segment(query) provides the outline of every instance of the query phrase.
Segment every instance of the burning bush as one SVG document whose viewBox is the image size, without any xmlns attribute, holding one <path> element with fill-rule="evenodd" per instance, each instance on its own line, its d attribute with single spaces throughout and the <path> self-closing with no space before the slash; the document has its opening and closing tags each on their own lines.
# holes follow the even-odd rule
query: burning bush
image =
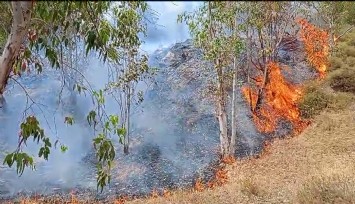
<svg viewBox="0 0 355 204">
<path fill-rule="evenodd" d="M 268 74 L 268 79 L 266 84 L 264 88 L 264 92 L 262 96 L 250 87 L 243 87 L 242 91 L 250 106 L 253 112 L 253 118 L 256 125 L 259 131 L 263 132 L 268 133 L 274 132 L 280 119 L 285 119 L 291 122 L 295 130 L 299 130 L 304 124 L 300 117 L 300 113 L 297 106 L 297 101 L 300 97 L 302 93 L 299 88 L 290 84 L 286 81 L 281 73 L 280 67 L 277 63 L 271 62 L 267 64 Z M 257 78 L 257 85 L 258 89 L 262 89 L 262 78 L 261 76 Z M 257 107 L 257 102 L 261 96 L 262 97 L 262 102 Z"/>
<path fill-rule="evenodd" d="M 304 43 L 305 50 L 307 55 L 307 59 L 312 66 L 319 72 L 321 78 L 325 77 L 326 70 L 328 66 L 329 44 L 328 39 L 329 41 L 329 36 L 327 32 L 314 26 L 304 19 L 298 19 L 297 22 L 301 27 L 300 35 L 301 39 Z"/>
</svg>

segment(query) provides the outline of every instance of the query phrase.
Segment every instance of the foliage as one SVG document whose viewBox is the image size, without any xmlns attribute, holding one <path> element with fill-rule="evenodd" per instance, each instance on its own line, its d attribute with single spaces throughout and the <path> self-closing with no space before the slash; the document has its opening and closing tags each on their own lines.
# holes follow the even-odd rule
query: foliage
<svg viewBox="0 0 355 204">
<path fill-rule="evenodd" d="M 5 45 L 9 31 L 8 29 L 11 27 L 11 15 L 10 4 L 7 2 L 0 2 L 0 8 L 2 12 L 1 11 L 0 18 L 0 27 L 1 25 L 0 34 L 0 50 L 2 53 L 3 48 Z"/>
<path fill-rule="evenodd" d="M 13 152 L 9 154 L 5 157 L 4 162 L 10 167 L 16 162 L 17 173 L 22 175 L 25 167 L 31 167 L 31 169 L 35 169 L 33 158 L 26 153 L 22 152 L 22 145 L 26 145 L 26 143 L 30 137 L 33 137 L 33 141 L 35 141 L 38 145 L 40 142 L 44 145 L 39 149 L 38 157 L 42 157 L 47 160 L 50 153 L 50 149 L 52 145 L 49 138 L 44 135 L 44 130 L 40 128 L 40 124 L 36 117 L 32 116 L 28 116 L 25 121 L 21 125 L 21 130 L 19 134 L 19 144 L 17 149 Z"/>
<path fill-rule="evenodd" d="M 303 118 L 312 118 L 320 113 L 325 110 L 341 110 L 347 107 L 351 103 L 354 98 L 352 94 L 343 93 L 339 92 L 337 93 L 333 93 L 329 92 L 327 85 L 327 80 L 322 82 L 313 82 L 306 85 L 304 89 L 304 94 L 301 99 L 298 103 L 301 114 Z"/>
<path fill-rule="evenodd" d="M 317 115 L 323 110 L 328 107 L 329 107 L 329 104 L 332 100 L 332 96 L 328 94 L 327 94 L 322 90 L 313 85 L 311 85 L 305 89 L 305 91 L 304 95 L 300 101 L 299 103 L 299 107 L 301 112 L 302 117 L 307 118 L 311 118 L 316 115 Z"/>
<path fill-rule="evenodd" d="M 98 52 L 98 57 L 104 62 L 112 64 L 120 64 L 124 58 L 125 53 L 129 51 L 131 56 L 138 56 L 138 49 L 142 42 L 139 37 L 141 33 L 145 33 L 146 26 L 142 23 L 142 17 L 148 8 L 147 3 L 143 2 L 34 2 L 32 10 L 29 32 L 13 66 L 13 74 L 20 76 L 22 72 L 34 69 L 39 72 L 43 71 L 44 64 L 47 60 L 52 68 L 64 69 L 65 51 L 80 44 L 84 46 L 86 56 L 91 52 Z M 110 180 L 110 171 L 115 155 L 115 151 L 110 135 L 117 135 L 121 144 L 126 130 L 119 126 L 118 116 L 108 116 L 105 112 L 105 95 L 107 90 L 93 90 L 90 85 L 74 84 L 73 89 L 79 92 L 90 93 L 95 107 L 87 116 L 88 123 L 96 130 L 97 134 L 93 141 L 98 161 L 98 168 L 97 187 L 102 189 Z M 17 161 L 17 171 L 22 174 L 25 166 L 34 167 L 33 159 L 26 154 L 22 152 L 21 145 L 31 136 L 35 138 L 38 144 L 42 140 L 43 146 L 39 151 L 39 157 L 44 157 L 47 161 L 52 145 L 49 138 L 45 136 L 35 116 L 30 116 L 21 126 L 23 136 L 16 151 L 6 157 L 5 162 L 11 167 L 13 163 Z M 150 71 L 147 62 L 147 57 L 143 56 L 130 65 L 132 70 L 119 80 L 126 82 L 139 81 L 144 73 Z M 74 125 L 74 117 L 66 116 L 64 122 L 69 125 Z M 68 147 L 61 143 L 60 148 L 62 152 L 68 151 Z M 78 67 L 68 66 L 71 70 Z M 54 146 L 59 142 L 57 139 Z M 114 19 L 113 23 L 109 18 Z"/>
<path fill-rule="evenodd" d="M 329 82 L 330 80 L 330 85 L 334 90 L 339 91 L 354 93 L 355 95 L 355 69 L 344 69 L 333 73 L 332 74 L 330 77 Z"/>
</svg>

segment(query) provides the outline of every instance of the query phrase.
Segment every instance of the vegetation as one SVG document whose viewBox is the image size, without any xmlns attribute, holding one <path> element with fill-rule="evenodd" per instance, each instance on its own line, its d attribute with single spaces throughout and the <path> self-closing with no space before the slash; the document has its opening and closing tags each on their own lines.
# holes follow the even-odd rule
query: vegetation
<svg viewBox="0 0 355 204">
<path fill-rule="evenodd" d="M 228 168 L 228 182 L 223 186 L 210 190 L 209 189 L 202 192 L 198 192 L 191 190 L 181 190 L 173 191 L 169 197 L 163 197 L 133 200 L 127 203 L 202 203 L 320 203 L 354 203 L 354 181 L 355 177 L 354 172 L 355 163 L 354 152 L 355 138 L 352 136 L 355 134 L 354 119 L 354 103 L 353 103 L 344 110 L 330 112 L 324 111 L 319 115 L 315 117 L 313 124 L 297 137 L 275 140 L 271 146 L 260 158 L 253 158 L 241 160 Z"/>
<path fill-rule="evenodd" d="M 64 50 L 80 44 L 84 44 L 86 55 L 92 52 L 97 52 L 102 61 L 116 66 L 125 60 L 129 61 L 128 66 L 116 69 L 124 72 L 110 84 L 109 90 L 119 89 L 123 85 L 124 89 L 131 89 L 130 82 L 139 81 L 142 75 L 149 72 L 146 56 L 142 56 L 136 51 L 142 43 L 138 36 L 146 31 L 142 16 L 148 8 L 146 3 L 142 2 L 54 2 L 2 2 L 1 6 L 5 8 L 11 8 L 12 12 L 4 12 L 4 23 L 9 23 L 8 19 L 13 19 L 11 29 L 8 33 L 6 44 L 0 60 L 0 99 L 1 101 L 9 78 L 17 82 L 15 78 L 25 71 L 32 69 L 42 72 L 44 63 L 43 57 L 48 60 L 51 67 L 59 69 L 67 68 Z M 87 121 L 94 130 L 101 130 L 93 141 L 98 161 L 98 187 L 103 188 L 110 180 L 110 171 L 115 154 L 111 136 L 116 135 L 125 147 L 125 152 L 128 152 L 128 136 L 126 131 L 129 121 L 119 124 L 118 115 L 107 115 L 104 110 L 106 90 L 92 90 L 90 84 L 82 84 L 75 82 L 72 87 L 80 93 L 86 92 L 90 94 L 95 107 L 87 116 Z M 26 165 L 34 169 L 33 159 L 27 153 L 23 152 L 21 147 L 31 138 L 42 144 L 38 156 L 47 160 L 52 147 L 60 141 L 51 142 L 33 115 L 29 115 L 21 127 L 20 136 L 21 140 L 17 149 L 6 157 L 4 162 L 11 167 L 15 163 L 19 173 L 22 174 Z M 127 99 L 130 104 L 135 93 L 129 90 Z M 113 24 L 104 15 L 111 14 L 115 20 Z M 69 124 L 74 123 L 74 118 L 67 117 L 65 121 Z M 78 67 L 70 66 L 69 69 L 78 71 Z M 62 150 L 68 149 L 62 145 Z M 130 110 L 129 106 L 124 110 Z"/>
<path fill-rule="evenodd" d="M 300 101 L 299 104 L 302 116 L 306 118 L 311 118 L 317 115 L 322 111 L 327 109 L 330 110 L 337 110 L 342 109 L 348 105 L 354 99 L 355 79 L 355 68 L 351 64 L 352 62 L 348 60 L 352 52 L 347 52 L 347 51 L 351 45 L 353 38 L 347 36 L 340 41 L 333 56 L 331 56 L 330 61 L 329 73 L 322 82 L 312 82 L 305 86 L 305 92 L 303 97 Z M 355 36 L 353 31 L 348 34 L 350 36 Z"/>
<path fill-rule="evenodd" d="M 175 192 L 170 199 L 174 202 L 219 203 L 227 200 L 231 202 L 298 202 L 303 203 L 336 202 L 352 203 L 355 196 L 353 168 L 355 159 L 353 155 L 354 149 L 353 103 L 355 96 L 355 40 L 354 18 L 355 4 L 351 2 L 330 3 L 326 2 L 215 2 L 207 1 L 193 12 L 180 14 L 177 21 L 187 23 L 195 45 L 201 49 L 206 60 L 213 63 L 213 71 L 201 68 L 200 72 L 212 72 L 213 92 L 220 132 L 220 153 L 224 162 L 235 158 L 237 134 L 237 92 L 240 88 L 248 104 L 257 128 L 261 133 L 272 133 L 276 131 L 279 120 L 284 119 L 292 123 L 294 130 L 304 130 L 306 122 L 303 118 L 315 120 L 313 124 L 294 140 L 276 141 L 272 156 L 267 156 L 267 150 L 259 160 L 244 161 L 229 169 L 231 181 L 225 188 L 218 188 L 212 193 L 201 191 L 206 187 L 199 179 L 195 186 L 201 193 Z M 87 122 L 96 133 L 93 143 L 97 160 L 97 188 L 102 190 L 111 180 L 111 171 L 116 154 L 113 142 L 114 138 L 124 145 L 124 153 L 129 154 L 130 124 L 133 104 L 142 102 L 144 95 L 136 90 L 138 82 L 153 77 L 154 71 L 148 64 L 148 56 L 141 54 L 139 49 L 143 42 L 140 36 L 146 34 L 144 15 L 149 8 L 146 2 L 16 2 L 0 2 L 0 7 L 3 11 L 0 22 L 3 28 L 0 32 L 0 44 L 3 48 L 0 60 L 0 107 L 6 105 L 4 101 L 8 80 L 16 81 L 24 71 L 34 70 L 40 73 L 48 67 L 80 73 L 79 64 L 73 61 L 73 53 L 81 44 L 84 48 L 82 57 L 96 52 L 99 59 L 107 65 L 112 73 L 104 89 L 95 90 L 84 80 L 76 79 L 69 84 L 79 93 L 89 93 L 95 108 L 86 115 Z M 21 149 L 31 139 L 40 145 L 38 155 L 46 160 L 54 147 L 59 145 L 63 153 L 69 148 L 58 140 L 52 142 L 34 115 L 28 114 L 20 125 L 19 146 L 5 157 L 4 163 L 10 167 L 15 166 L 20 176 L 27 167 L 35 169 L 34 159 Z M 277 61 L 282 42 L 292 39 L 290 45 L 299 38 L 302 42 L 307 61 L 317 72 L 320 78 L 303 87 L 289 83 L 281 72 L 284 67 Z M 104 110 L 108 94 L 116 99 L 119 114 L 110 115 Z M 206 185 L 212 189 L 227 182 L 226 170 L 216 172 L 216 181 Z M 75 124 L 75 118 L 67 116 L 64 121 L 69 125 Z M 163 198 L 150 201 L 155 203 L 164 202 Z M 334 172 L 328 175 L 323 172 L 329 169 Z M 306 14 L 312 10 L 312 17 Z"/>
</svg>

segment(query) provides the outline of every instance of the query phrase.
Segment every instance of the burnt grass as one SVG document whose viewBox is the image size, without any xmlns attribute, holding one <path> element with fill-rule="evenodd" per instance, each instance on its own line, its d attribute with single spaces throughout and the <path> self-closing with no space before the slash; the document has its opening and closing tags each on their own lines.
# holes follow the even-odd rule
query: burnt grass
<svg viewBox="0 0 355 204">
<path fill-rule="evenodd" d="M 224 167 L 219 158 L 218 133 L 218 125 L 213 106 L 209 101 L 200 96 L 209 82 L 208 80 L 213 74 L 213 68 L 211 64 L 203 60 L 201 51 L 193 47 L 191 40 L 176 44 L 169 48 L 157 51 L 150 57 L 151 66 L 159 67 L 160 71 L 156 78 L 156 82 L 152 89 L 148 92 L 145 100 L 148 105 L 144 107 L 148 110 L 159 110 L 158 116 L 167 121 L 172 120 L 170 125 L 173 129 L 174 133 L 182 135 L 176 142 L 181 151 L 188 151 L 187 156 L 193 157 L 197 161 L 207 161 L 205 167 L 181 178 L 174 177 L 174 171 L 183 171 L 169 162 L 158 145 L 153 143 L 146 143 L 141 147 L 131 151 L 137 151 L 135 158 L 144 164 L 147 170 L 144 179 L 129 179 L 134 183 L 122 185 L 114 181 L 102 192 L 87 188 L 80 187 L 68 189 L 59 188 L 48 194 L 19 193 L 8 197 L 0 198 L 0 202 L 15 201 L 25 197 L 41 197 L 44 203 L 59 200 L 70 200 L 72 192 L 78 200 L 107 202 L 121 197 L 132 198 L 140 198 L 149 196 L 154 189 L 160 193 L 164 190 L 170 190 L 192 187 L 198 178 L 205 183 L 214 179 L 216 171 Z M 240 92 L 238 98 L 238 112 L 239 122 L 236 158 L 244 158 L 261 155 L 264 144 L 276 138 L 289 136 L 293 128 L 290 123 L 284 120 L 280 120 L 277 130 L 271 134 L 261 134 L 257 132 L 253 123 L 251 113 Z M 292 51 L 281 48 L 279 52 L 279 61 L 283 64 L 291 67 L 291 71 L 284 73 L 286 79 L 296 84 L 301 84 L 306 80 L 314 77 L 315 73 L 306 64 L 300 48 Z M 82 161 L 95 167 L 95 155 L 91 153 Z M 145 190 L 139 190 L 135 185 L 140 183 L 145 185 Z M 190 141 L 186 135 L 198 137 L 195 141 Z M 212 147 L 218 151 L 202 152 L 210 149 Z M 145 129 L 140 129 L 140 134 L 144 135 Z M 298 42 L 297 47 L 303 46 Z M 203 140 L 203 136 L 208 139 Z M 91 176 L 95 177 L 94 172 Z"/>
</svg>

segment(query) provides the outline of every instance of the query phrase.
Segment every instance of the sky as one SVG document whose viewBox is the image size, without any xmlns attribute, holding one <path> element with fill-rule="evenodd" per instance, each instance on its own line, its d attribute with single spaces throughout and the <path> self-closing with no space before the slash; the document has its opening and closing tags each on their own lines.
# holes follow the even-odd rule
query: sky
<svg viewBox="0 0 355 204">
<path fill-rule="evenodd" d="M 155 26 L 153 23 L 148 25 L 146 44 L 142 46 L 143 50 L 150 52 L 155 50 L 161 47 L 167 47 L 177 42 L 183 41 L 189 38 L 189 34 L 188 29 L 186 25 L 182 23 L 177 24 L 177 16 L 185 11 L 193 11 L 202 2 L 196 1 L 168 1 L 162 2 L 158 1 L 154 2 L 148 2 L 148 3 L 152 9 L 158 13 L 158 19 Z"/>
</svg>

